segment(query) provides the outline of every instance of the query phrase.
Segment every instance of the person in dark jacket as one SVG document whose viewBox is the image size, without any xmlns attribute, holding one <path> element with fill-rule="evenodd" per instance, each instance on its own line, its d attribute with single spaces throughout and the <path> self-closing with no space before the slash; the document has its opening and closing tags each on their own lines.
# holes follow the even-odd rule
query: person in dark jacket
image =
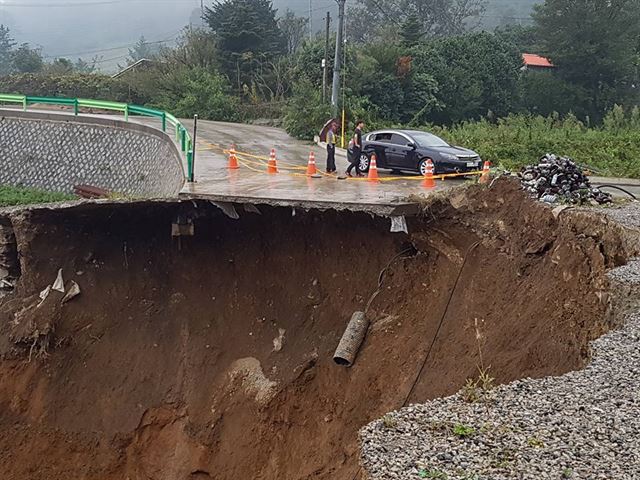
<svg viewBox="0 0 640 480">
<path fill-rule="evenodd" d="M 362 131 L 364 128 L 364 122 L 361 120 L 357 120 L 356 127 L 353 138 L 351 142 L 352 145 L 351 150 L 350 161 L 350 165 L 347 170 L 345 174 L 349 177 L 353 177 L 351 173 L 354 168 L 358 177 L 362 177 L 364 176 L 361 171 L 359 166 L 360 158 L 362 150 Z"/>
<path fill-rule="evenodd" d="M 327 150 L 326 173 L 332 173 L 336 172 L 335 156 L 336 146 L 336 137 L 335 133 L 337 129 L 336 123 L 332 123 L 329 128 L 326 136 Z"/>
</svg>

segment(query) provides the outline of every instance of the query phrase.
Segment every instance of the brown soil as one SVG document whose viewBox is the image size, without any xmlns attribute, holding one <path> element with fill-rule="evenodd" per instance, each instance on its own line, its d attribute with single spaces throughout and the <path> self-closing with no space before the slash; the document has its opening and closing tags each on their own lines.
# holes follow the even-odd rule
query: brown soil
<svg viewBox="0 0 640 480">
<path fill-rule="evenodd" d="M 358 467 L 358 428 L 405 403 L 443 314 L 444 324 L 410 401 L 415 402 L 456 392 L 482 363 L 499 382 L 566 372 L 584 365 L 588 342 L 608 329 L 604 318 L 607 302 L 605 269 L 625 261 L 625 250 L 615 229 L 597 217 L 566 212 L 556 219 L 550 210 L 523 197 L 514 184 L 500 181 L 491 191 L 475 188 L 429 203 L 422 218 L 409 219 L 410 235 L 389 233 L 389 221 L 359 213 L 299 212 L 293 217 L 290 209 L 261 207 L 262 215 L 242 212 L 240 220 L 232 220 L 210 204 L 143 204 L 87 206 L 58 211 L 38 210 L 11 218 L 21 257 L 19 289 L 0 306 L 0 471 L 3 479 L 56 480 L 122 480 L 353 479 Z M 418 253 L 395 261 L 387 272 L 382 293 L 374 300 L 370 314 L 373 324 L 353 369 L 335 366 L 331 356 L 353 311 L 362 309 L 376 288 L 380 271 L 411 243 Z M 35 315 L 36 294 L 52 283 L 59 268 L 82 288 L 80 297 L 52 309 L 51 316 Z M 195 214 L 195 236 L 178 243 L 170 237 L 170 224 L 178 212 Z M 449 306 L 445 309 L 463 262 L 464 267 Z M 475 324 L 480 329 L 480 358 Z M 37 329 L 46 326 L 46 342 Z"/>
</svg>

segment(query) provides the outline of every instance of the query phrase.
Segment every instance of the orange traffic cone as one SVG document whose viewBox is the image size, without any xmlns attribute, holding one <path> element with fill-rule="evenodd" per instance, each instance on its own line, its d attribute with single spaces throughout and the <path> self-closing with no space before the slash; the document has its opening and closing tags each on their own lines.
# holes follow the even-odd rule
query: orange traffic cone
<svg viewBox="0 0 640 480">
<path fill-rule="evenodd" d="M 377 165 L 377 159 L 375 154 L 374 152 L 371 156 L 370 165 L 368 175 L 368 181 L 374 183 L 379 183 L 379 179 Z"/>
<path fill-rule="evenodd" d="M 271 150 L 270 158 L 268 164 L 268 173 L 271 174 L 277 174 L 278 172 L 276 160 L 276 153 L 275 148 Z"/>
<path fill-rule="evenodd" d="M 484 163 L 481 177 L 479 179 L 479 183 L 481 184 L 485 184 L 489 183 L 490 179 L 490 165 L 491 165 L 489 161 L 485 161 Z"/>
<path fill-rule="evenodd" d="M 236 151 L 236 147 L 233 143 L 229 152 L 228 168 L 231 169 L 239 169 L 238 160 L 237 161 Z"/>
<path fill-rule="evenodd" d="M 308 176 L 312 176 L 317 175 L 317 171 L 315 159 L 315 155 L 313 151 L 311 151 L 309 155 L 308 164 L 306 175 Z"/>
<path fill-rule="evenodd" d="M 434 167 L 433 163 L 431 159 L 427 159 L 426 163 L 425 174 L 423 183 L 423 187 L 429 189 L 435 188 L 436 184 L 434 178 Z"/>
</svg>

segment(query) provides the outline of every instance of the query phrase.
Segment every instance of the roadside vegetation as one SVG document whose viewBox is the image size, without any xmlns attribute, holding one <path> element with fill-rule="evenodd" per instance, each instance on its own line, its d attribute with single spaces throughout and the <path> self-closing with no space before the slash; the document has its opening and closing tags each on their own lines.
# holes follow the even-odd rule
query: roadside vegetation
<svg viewBox="0 0 640 480">
<path fill-rule="evenodd" d="M 612 2 L 574 2 L 570 0 L 548 0 L 535 6 L 530 22 L 525 13 L 507 14 L 491 28 L 480 20 L 494 15 L 494 1 L 476 0 L 461 2 L 432 0 L 351 0 L 349 4 L 343 92 L 339 102 L 344 105 L 349 133 L 356 119 L 364 119 L 368 129 L 391 126 L 434 130 L 453 142 L 472 148 L 493 162 L 513 169 L 550 152 L 570 156 L 607 174 L 640 177 L 637 106 L 640 101 L 640 3 L 635 0 Z M 17 46 L 8 29 L 0 27 L 0 76 L 0 92 L 55 96 L 78 96 L 125 101 L 166 109 L 184 118 L 197 113 L 200 118 L 244 122 L 265 118 L 285 127 L 290 134 L 310 141 L 333 112 L 329 104 L 332 70 L 327 70 L 328 90 L 322 94 L 325 41 L 321 34 L 309 40 L 307 20 L 288 11 L 277 12 L 269 0 L 228 0 L 206 3 L 203 27 L 187 27 L 174 48 L 159 48 L 143 38 L 129 51 L 128 66 L 142 59 L 152 60 L 143 68 L 135 68 L 116 79 L 96 74 L 96 63 L 58 59 L 46 63 L 39 50 L 24 44 Z M 551 59 L 555 69 L 524 69 L 522 53 L 535 53 Z M 335 43 L 332 37 L 328 50 L 328 65 L 333 66 Z"/>
<path fill-rule="evenodd" d="M 21 205 L 32 204 L 49 203 L 75 199 L 74 195 L 56 192 L 52 192 L 39 189 L 24 187 L 17 187 L 0 185 L 0 207 L 14 206 Z"/>
</svg>

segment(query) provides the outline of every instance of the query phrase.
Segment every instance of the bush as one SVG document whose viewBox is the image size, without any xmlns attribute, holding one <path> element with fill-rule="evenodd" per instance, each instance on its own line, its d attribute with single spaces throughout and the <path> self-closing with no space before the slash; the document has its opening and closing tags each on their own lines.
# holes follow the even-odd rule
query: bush
<svg viewBox="0 0 640 480">
<path fill-rule="evenodd" d="M 547 152 L 571 157 L 580 164 L 589 166 L 605 175 L 636 178 L 640 178 L 640 130 L 636 127 L 640 113 L 635 109 L 630 112 L 621 114 L 620 110 L 610 114 L 606 127 L 598 128 L 588 128 L 573 115 L 569 114 L 563 118 L 556 114 L 547 117 L 523 115 L 512 115 L 495 123 L 484 120 L 464 123 L 451 127 L 435 127 L 429 128 L 452 143 L 476 150 L 484 159 L 513 171 L 536 161 Z"/>
<path fill-rule="evenodd" d="M 149 97 L 131 86 L 125 79 L 114 79 L 106 75 L 73 73 L 66 75 L 22 74 L 0 77 L 0 92 L 23 94 L 31 96 L 39 96 L 81 98 L 116 101 L 143 105 L 149 101 Z"/>
<path fill-rule="evenodd" d="M 224 76 L 201 67 L 187 69 L 171 70 L 159 79 L 158 98 L 152 103 L 155 107 L 169 111 L 178 117 L 185 118 L 198 114 L 200 118 L 208 120 L 233 121 L 240 119 L 238 108 L 238 99 L 229 94 L 230 87 Z"/>
<path fill-rule="evenodd" d="M 331 109 L 329 105 L 322 103 L 321 92 L 316 88 L 307 80 L 303 80 L 294 85 L 294 93 L 285 109 L 284 126 L 288 133 L 296 138 L 309 140 L 313 139 L 315 135 L 318 135 L 321 128 L 331 116 Z"/>
</svg>

